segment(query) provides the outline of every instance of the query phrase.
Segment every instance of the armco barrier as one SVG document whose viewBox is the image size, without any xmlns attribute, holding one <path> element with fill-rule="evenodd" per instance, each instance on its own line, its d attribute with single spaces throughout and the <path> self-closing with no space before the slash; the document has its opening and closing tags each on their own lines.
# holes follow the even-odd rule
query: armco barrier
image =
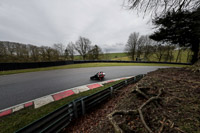
<svg viewBox="0 0 200 133">
<path fill-rule="evenodd" d="M 69 125 L 72 120 L 72 119 L 77 118 L 83 115 L 87 112 L 92 108 L 93 108 L 104 101 L 112 96 L 113 92 L 129 84 L 134 83 L 138 81 L 145 76 L 143 75 L 138 75 L 134 77 L 121 82 L 117 84 L 91 95 L 77 99 L 63 106 L 56 110 L 41 118 L 21 129 L 15 132 L 18 133 L 44 133 L 53 132 L 53 133 L 61 131 L 62 129 L 68 125 Z"/>
<path fill-rule="evenodd" d="M 24 63 L 0 63 L 0 71 L 14 70 L 23 69 L 38 68 L 45 67 L 56 66 L 72 64 L 87 63 L 95 63 L 100 62 L 109 63 L 107 62 L 112 63 L 151 63 L 168 64 L 176 64 L 187 65 L 191 65 L 191 63 L 183 63 L 167 62 L 160 62 L 150 61 L 152 62 L 148 61 L 121 61 L 107 60 L 103 60 L 91 61 L 87 60 L 85 61 L 63 61 L 47 62 L 40 62 Z"/>
<path fill-rule="evenodd" d="M 65 65 L 69 64 L 73 64 L 75 62 L 71 61 L 57 61 L 55 62 L 35 62 L 19 63 L 0 63 L 0 71 L 15 70 L 23 69 L 38 68 L 46 67 L 55 66 Z"/>
</svg>

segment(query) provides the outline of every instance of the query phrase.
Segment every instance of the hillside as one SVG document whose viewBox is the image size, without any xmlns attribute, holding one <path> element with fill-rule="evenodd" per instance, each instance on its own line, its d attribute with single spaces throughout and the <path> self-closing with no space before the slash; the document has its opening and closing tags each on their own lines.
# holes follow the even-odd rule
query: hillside
<svg viewBox="0 0 200 133">
<path fill-rule="evenodd" d="M 72 124 L 69 128 L 65 129 L 64 132 L 98 132 L 96 133 L 108 132 L 112 133 L 117 132 L 133 133 L 131 132 L 142 133 L 152 132 L 173 133 L 184 133 L 186 132 L 191 133 L 195 133 L 200 132 L 200 115 L 199 117 L 200 109 L 200 99 L 199 95 L 200 91 L 200 72 L 193 72 L 189 69 L 183 68 L 167 68 L 165 69 L 160 69 L 156 71 L 149 73 L 140 81 L 136 85 L 131 85 L 121 90 L 110 100 L 103 105 L 99 106 L 99 108 L 91 110 L 91 112 Z M 137 113 L 139 108 L 141 112 Z"/>
<path fill-rule="evenodd" d="M 131 61 L 131 58 L 125 53 L 107 53 L 105 54 L 100 56 L 100 60 L 116 60 L 127 61 Z M 183 63 L 188 63 L 187 57 L 188 53 L 188 52 L 192 52 L 187 50 L 182 50 L 181 55 L 178 61 L 178 62 Z M 156 55 L 155 53 L 153 54 L 149 57 L 149 60 L 145 59 L 144 60 L 144 55 L 142 54 L 140 58 L 141 58 L 142 61 L 158 61 L 157 57 L 156 59 Z M 176 62 L 176 58 L 178 54 L 178 50 L 174 50 L 173 53 L 173 57 L 174 57 L 171 62 Z M 76 55 L 75 58 L 75 60 L 82 60 L 82 59 L 80 55 Z M 162 58 L 161 61 L 165 62 L 163 61 L 167 61 Z M 169 59 L 168 62 L 170 62 Z M 191 56 L 190 57 L 191 59 Z"/>
</svg>

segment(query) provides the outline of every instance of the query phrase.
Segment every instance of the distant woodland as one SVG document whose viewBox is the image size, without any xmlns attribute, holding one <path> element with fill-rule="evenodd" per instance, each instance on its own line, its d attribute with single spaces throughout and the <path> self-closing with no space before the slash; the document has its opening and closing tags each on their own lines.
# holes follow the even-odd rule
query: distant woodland
<svg viewBox="0 0 200 133">
<path fill-rule="evenodd" d="M 91 43 L 89 39 L 82 37 L 80 37 L 78 41 L 75 43 L 70 42 L 67 46 L 66 46 L 61 43 L 55 44 L 51 47 L 47 46 L 40 46 L 40 47 L 33 45 L 29 44 L 25 44 L 13 42 L 5 41 L 0 41 L 0 63 L 15 62 L 46 62 L 53 61 L 70 60 L 74 60 L 75 50 L 82 58 L 82 60 L 98 60 L 100 59 L 100 55 L 104 54 L 103 53 L 100 47 L 96 45 L 91 45 Z"/>
<path fill-rule="evenodd" d="M 40 47 L 28 44 L 29 45 L 19 43 L 4 41 L 0 41 L 0 62 L 34 62 L 51 61 L 55 61 L 60 60 L 61 53 L 57 50 L 56 49 L 51 47 L 43 46 Z"/>
<path fill-rule="evenodd" d="M 78 53 L 78 46 L 75 50 L 75 45 L 71 42 L 66 46 L 60 43 L 59 44 L 55 44 L 51 47 L 45 46 L 40 46 L 40 47 L 33 45 L 29 44 L 25 44 L 13 42 L 4 41 L 0 41 L 0 63 L 19 62 L 47 62 L 51 61 L 72 60 L 123 60 L 132 61 L 130 60 L 137 61 L 156 61 L 179 62 L 190 62 L 193 53 L 190 49 L 186 48 L 179 48 L 174 45 L 164 45 L 158 44 L 154 41 L 149 39 L 148 36 L 140 36 L 136 33 L 132 33 L 129 38 L 128 42 L 125 46 L 125 53 L 103 53 L 100 47 L 96 45 L 93 46 L 89 45 L 87 51 L 79 51 L 79 55 L 75 55 L 74 52 Z M 130 45 L 130 41 L 135 40 L 131 44 L 134 45 Z"/>
</svg>

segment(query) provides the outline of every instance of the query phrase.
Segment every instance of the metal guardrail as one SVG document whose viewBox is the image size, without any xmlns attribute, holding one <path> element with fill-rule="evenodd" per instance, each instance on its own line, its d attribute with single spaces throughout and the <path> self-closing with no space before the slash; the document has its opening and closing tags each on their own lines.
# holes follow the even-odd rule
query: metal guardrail
<svg viewBox="0 0 200 133">
<path fill-rule="evenodd" d="M 65 127 L 69 125 L 72 120 L 73 119 L 77 118 L 83 115 L 87 112 L 92 108 L 96 106 L 112 96 L 113 92 L 129 84 L 134 83 L 138 81 L 144 77 L 144 75 L 138 75 L 134 77 L 123 81 L 119 83 L 105 89 L 94 94 L 84 97 L 82 97 L 71 102 L 65 105 L 54 111 L 39 119 L 23 128 L 15 132 L 18 133 L 47 133 L 52 132 L 54 133 L 59 132 Z"/>
<path fill-rule="evenodd" d="M 116 60 L 83 60 L 79 61 L 74 61 L 73 60 L 74 64 L 83 63 L 96 63 L 100 62 L 104 63 L 102 62 L 107 63 L 151 63 L 166 64 L 173 64 L 188 65 L 192 65 L 192 63 L 185 63 L 171 62 L 165 62 L 151 61 L 130 61 Z"/>
</svg>

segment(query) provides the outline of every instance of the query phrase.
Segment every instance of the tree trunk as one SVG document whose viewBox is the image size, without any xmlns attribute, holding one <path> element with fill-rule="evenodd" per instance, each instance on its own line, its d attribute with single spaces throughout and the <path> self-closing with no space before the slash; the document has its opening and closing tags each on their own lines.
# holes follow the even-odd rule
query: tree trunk
<svg viewBox="0 0 200 133">
<path fill-rule="evenodd" d="M 181 50 L 179 48 L 178 54 L 176 60 L 177 63 L 178 61 L 178 60 L 180 57 Z"/>
<path fill-rule="evenodd" d="M 187 62 L 190 62 L 190 58 L 191 52 L 192 51 L 188 50 L 187 57 Z"/>
<path fill-rule="evenodd" d="M 199 50 L 200 44 L 199 40 L 196 40 L 192 46 L 192 51 L 194 52 L 192 57 L 192 61 L 191 61 L 193 65 L 197 60 L 198 62 L 199 56 Z"/>
<path fill-rule="evenodd" d="M 132 56 L 132 60 L 134 61 L 135 59 L 135 52 L 133 52 L 131 56 Z"/>
</svg>

